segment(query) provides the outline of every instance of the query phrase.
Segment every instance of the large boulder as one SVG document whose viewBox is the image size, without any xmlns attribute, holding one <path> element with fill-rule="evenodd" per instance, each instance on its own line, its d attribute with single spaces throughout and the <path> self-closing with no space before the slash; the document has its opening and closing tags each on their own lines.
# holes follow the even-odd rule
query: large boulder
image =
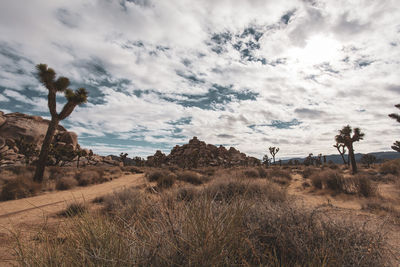
<svg viewBox="0 0 400 267">
<path fill-rule="evenodd" d="M 0 127 L 0 137 L 5 139 L 10 138 L 8 139 L 18 140 L 22 138 L 29 143 L 34 143 L 40 146 L 45 136 L 48 127 L 49 121 L 37 116 L 30 116 L 25 114 L 19 113 L 10 113 L 8 114 L 3 114 L 0 118 L 5 119 L 5 122 L 2 123 Z M 57 129 L 57 131 L 66 132 L 66 129 L 60 125 Z"/>
</svg>

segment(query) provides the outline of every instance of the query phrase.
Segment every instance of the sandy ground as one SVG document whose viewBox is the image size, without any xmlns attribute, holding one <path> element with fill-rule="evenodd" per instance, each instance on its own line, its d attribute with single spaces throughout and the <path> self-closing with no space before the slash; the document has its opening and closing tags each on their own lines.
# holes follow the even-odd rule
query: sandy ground
<svg viewBox="0 0 400 267">
<path fill-rule="evenodd" d="M 106 183 L 84 187 L 78 187 L 74 189 L 66 191 L 58 191 L 46 193 L 38 196 L 22 199 L 4 202 L 0 202 L 0 266 L 10 266 L 12 258 L 12 248 L 10 248 L 10 244 L 13 239 L 13 233 L 18 233 L 24 236 L 30 236 L 29 233 L 40 231 L 40 228 L 61 220 L 54 215 L 65 209 L 67 205 L 73 202 L 84 202 L 88 203 L 98 196 L 102 196 L 128 187 L 137 186 L 145 183 L 144 174 L 134 174 L 124 176 Z"/>
</svg>

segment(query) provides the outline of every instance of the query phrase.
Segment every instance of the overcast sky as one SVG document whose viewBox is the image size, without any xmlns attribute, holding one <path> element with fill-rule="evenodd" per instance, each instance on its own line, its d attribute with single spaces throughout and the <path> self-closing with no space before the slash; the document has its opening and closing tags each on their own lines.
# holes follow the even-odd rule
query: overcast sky
<svg viewBox="0 0 400 267">
<path fill-rule="evenodd" d="M 0 0 L 0 110 L 7 112 L 20 112 L 48 117 L 46 90 L 36 79 L 34 65 L 44 62 L 72 81 L 71 88 L 86 87 L 90 94 L 88 104 L 78 107 L 62 124 L 79 135 L 79 142 L 99 154 L 126 152 L 131 156 L 147 156 L 159 149 L 168 153 L 174 145 L 186 143 L 194 135 L 210 144 L 233 146 L 250 155 L 261 158 L 271 145 L 280 147 L 279 157 L 305 156 L 309 153 L 334 154 L 334 136 L 341 127 L 348 124 L 361 128 L 366 135 L 364 140 L 355 145 L 356 152 L 391 151 L 390 147 L 395 140 L 400 140 L 400 125 L 386 115 L 397 111 L 394 105 L 400 103 L 400 12 L 398 0 L 324 0 L 282 1 L 267 0 L 70 0 L 66 1 Z M 63 96 L 59 95 L 58 109 L 62 108 Z"/>
</svg>

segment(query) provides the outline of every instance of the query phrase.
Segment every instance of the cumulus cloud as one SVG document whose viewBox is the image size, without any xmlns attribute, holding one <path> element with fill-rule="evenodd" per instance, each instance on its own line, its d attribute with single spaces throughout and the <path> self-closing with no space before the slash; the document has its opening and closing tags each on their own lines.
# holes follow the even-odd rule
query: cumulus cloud
<svg viewBox="0 0 400 267">
<path fill-rule="evenodd" d="M 400 53 L 397 45 L 400 41 L 399 10 L 395 0 L 372 1 L 280 1 L 250 0 L 238 2 L 227 0 L 218 1 L 210 0 L 199 1 L 181 0 L 162 1 L 156 0 L 84 1 L 72 0 L 65 3 L 34 0 L 24 2 L 5 0 L 0 3 L 0 101 L 2 110 L 26 112 L 47 117 L 46 89 L 36 80 L 34 66 L 38 63 L 46 63 L 62 75 L 71 78 L 72 88 L 86 87 L 90 94 L 89 103 L 77 109 L 63 124 L 80 135 L 80 142 L 104 154 L 124 152 L 145 156 L 159 148 L 166 152 L 176 144 L 182 144 L 195 135 L 209 143 L 235 146 L 245 153 L 261 157 L 271 145 L 282 147 L 279 156 L 285 157 L 305 155 L 309 153 L 335 153 L 332 143 L 337 130 L 347 124 L 360 127 L 366 132 L 365 140 L 357 146 L 357 151 L 390 150 L 390 145 L 398 136 L 396 124 L 386 115 L 393 112 L 399 92 L 400 77 L 399 73 Z M 63 101 L 61 96 L 58 106 L 62 106 Z"/>
</svg>

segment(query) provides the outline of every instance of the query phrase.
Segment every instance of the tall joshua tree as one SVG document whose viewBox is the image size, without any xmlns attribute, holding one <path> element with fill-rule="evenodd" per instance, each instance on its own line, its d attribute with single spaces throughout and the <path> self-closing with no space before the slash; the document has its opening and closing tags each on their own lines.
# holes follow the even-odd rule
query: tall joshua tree
<svg viewBox="0 0 400 267">
<path fill-rule="evenodd" d="M 357 173 L 357 168 L 354 153 L 353 143 L 362 140 L 365 134 L 361 132 L 362 131 L 358 128 L 354 128 L 354 130 L 353 130 L 349 125 L 345 126 L 340 130 L 338 135 L 336 135 L 335 139 L 338 144 L 343 144 L 348 148 L 349 152 L 349 157 L 351 164 L 352 168 L 352 172 L 353 174 Z"/>
<path fill-rule="evenodd" d="M 279 152 L 279 148 L 277 147 L 269 147 L 269 151 L 273 159 L 273 162 L 275 166 L 275 155 Z"/>
<path fill-rule="evenodd" d="M 58 77 L 56 80 L 56 72 L 45 64 L 38 64 L 36 68 L 38 72 L 38 77 L 40 81 L 48 90 L 48 105 L 51 116 L 51 120 L 48 127 L 46 135 L 43 142 L 37 163 L 34 178 L 34 182 L 42 182 L 51 142 L 60 121 L 68 117 L 73 111 L 76 106 L 86 102 L 87 100 L 87 92 L 84 88 L 80 88 L 74 91 L 68 88 L 70 82 L 68 78 L 64 77 Z M 56 94 L 59 92 L 63 92 L 67 101 L 60 113 L 57 113 L 56 106 Z"/>
<path fill-rule="evenodd" d="M 346 149 L 344 144 L 336 143 L 337 144 L 332 146 L 335 147 L 338 151 L 342 158 L 344 164 L 346 165 L 347 163 L 344 157 L 345 152 L 346 154 Z"/>
<path fill-rule="evenodd" d="M 398 152 L 400 152 L 400 141 L 395 141 L 391 147 L 394 150 Z M 390 117 L 394 119 L 398 122 L 400 123 L 400 115 L 398 114 L 392 113 L 388 115 Z M 398 104 L 394 106 L 397 108 L 400 109 L 400 104 Z"/>
</svg>

